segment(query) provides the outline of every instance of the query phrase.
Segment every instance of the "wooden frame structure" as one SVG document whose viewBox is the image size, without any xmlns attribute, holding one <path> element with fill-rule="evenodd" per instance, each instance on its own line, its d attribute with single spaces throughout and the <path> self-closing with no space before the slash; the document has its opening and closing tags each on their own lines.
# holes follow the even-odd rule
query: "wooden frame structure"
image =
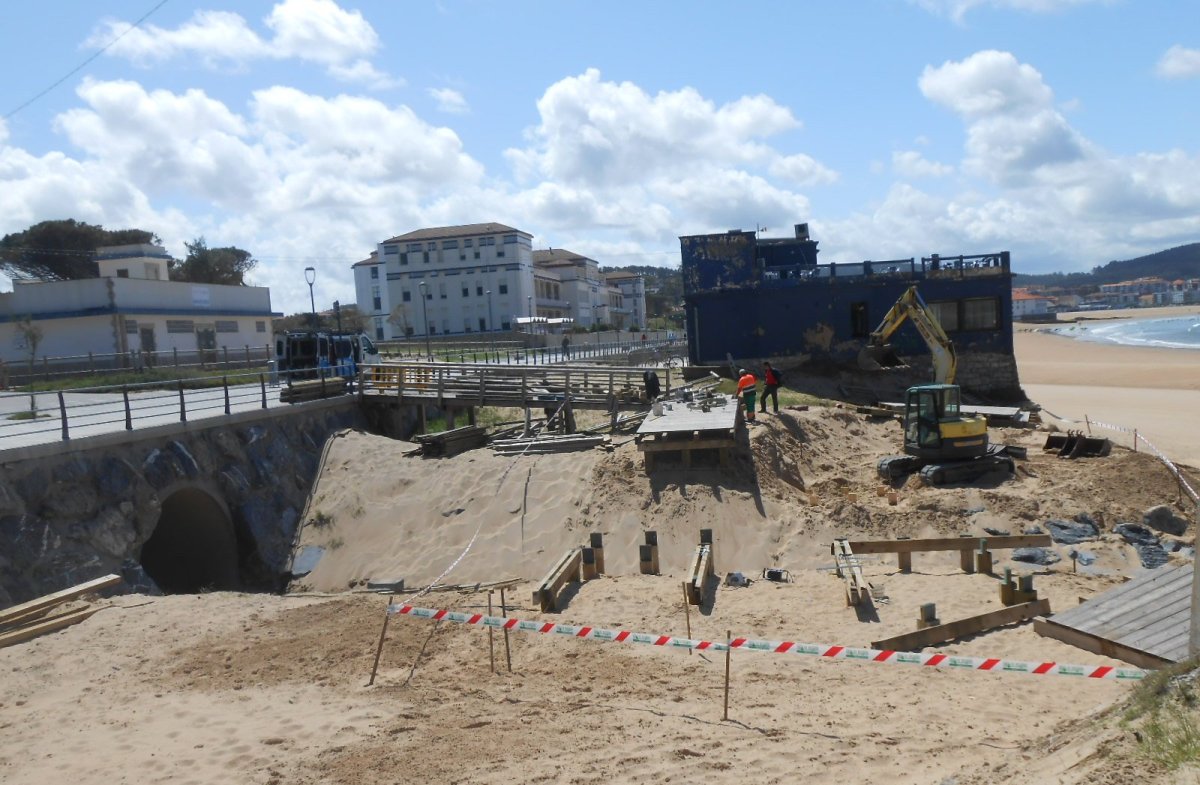
<svg viewBox="0 0 1200 785">
<path fill-rule="evenodd" d="M 871 648 L 886 651 L 914 651 L 936 644 L 948 642 L 965 636 L 979 633 L 1050 614 L 1050 605 L 1047 597 L 1033 601 L 1007 607 L 943 624 L 928 627 L 871 643 Z"/>
<path fill-rule="evenodd" d="M 721 466 L 728 466 L 730 449 L 736 446 L 736 432 L 741 417 L 738 399 L 729 397 L 712 399 L 706 404 L 704 400 L 693 402 L 672 401 L 661 414 L 652 414 L 644 420 L 635 437 L 637 448 L 643 455 L 647 472 L 653 471 L 656 455 L 663 453 L 679 454 L 683 468 L 690 468 L 693 451 L 716 449 Z"/>
<path fill-rule="evenodd" d="M 19 643 L 81 622 L 100 610 L 100 607 L 86 607 L 48 618 L 44 618 L 58 606 L 87 594 L 117 585 L 123 581 L 120 575 L 110 574 L 0 611 L 0 648 Z"/>
<path fill-rule="evenodd" d="M 689 605 L 701 605 L 706 598 L 708 579 L 715 574 L 715 560 L 713 550 L 712 529 L 702 529 L 700 535 L 700 542 L 693 557 L 689 570 L 687 583 L 685 585 Z"/>
<path fill-rule="evenodd" d="M 990 571 L 990 550 L 1049 546 L 1053 542 L 1049 534 L 1034 535 L 994 536 L 977 537 L 966 535 L 955 538 L 906 539 L 902 538 L 887 540 L 838 540 L 831 547 L 831 553 L 837 557 L 838 542 L 845 542 L 847 549 L 855 555 L 894 553 L 898 555 L 898 566 L 901 572 L 911 572 L 911 555 L 916 552 L 949 551 L 959 551 L 961 569 L 968 574 L 976 571 L 976 548 L 981 553 L 987 553 L 986 566 Z"/>
<path fill-rule="evenodd" d="M 857 556 L 852 549 L 852 543 L 848 540 L 843 538 L 835 541 L 831 547 L 831 551 L 834 555 L 837 575 L 845 581 L 847 605 L 871 607 L 873 603 L 869 583 L 865 580 Z"/>
<path fill-rule="evenodd" d="M 558 610 L 558 597 L 563 588 L 570 582 L 583 582 L 594 579 L 604 573 L 603 534 L 597 532 L 590 535 L 589 546 L 568 549 L 547 573 L 532 593 L 532 600 L 544 612 Z"/>
</svg>

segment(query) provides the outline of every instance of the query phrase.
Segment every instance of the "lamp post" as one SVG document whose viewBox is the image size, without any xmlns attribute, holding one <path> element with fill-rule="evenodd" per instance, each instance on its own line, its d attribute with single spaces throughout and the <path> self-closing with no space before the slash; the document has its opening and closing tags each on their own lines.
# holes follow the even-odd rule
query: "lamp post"
<svg viewBox="0 0 1200 785">
<path fill-rule="evenodd" d="M 533 317 L 532 300 L 532 295 L 527 296 L 527 301 L 529 324 L 529 333 L 533 335 L 534 329 Z"/>
<path fill-rule="evenodd" d="M 312 328 L 315 332 L 318 325 L 315 307 L 315 301 L 313 291 L 313 287 L 315 280 L 315 268 L 308 266 L 304 271 L 306 280 L 310 290 L 310 301 L 312 320 Z"/>
<path fill-rule="evenodd" d="M 336 318 L 337 332 L 340 335 L 342 332 L 342 327 L 340 315 L 340 302 L 336 300 L 333 303 Z"/>
<path fill-rule="evenodd" d="M 429 330 L 429 324 L 427 314 L 427 297 L 426 293 L 427 285 L 426 281 L 420 281 L 418 285 L 422 302 L 422 307 L 424 326 L 425 340 L 428 360 L 432 362 L 432 357 Z"/>
<path fill-rule="evenodd" d="M 488 303 L 488 325 L 491 341 L 491 350 L 494 352 L 495 347 L 493 314 L 492 307 L 492 292 L 489 288 L 486 292 Z"/>
</svg>

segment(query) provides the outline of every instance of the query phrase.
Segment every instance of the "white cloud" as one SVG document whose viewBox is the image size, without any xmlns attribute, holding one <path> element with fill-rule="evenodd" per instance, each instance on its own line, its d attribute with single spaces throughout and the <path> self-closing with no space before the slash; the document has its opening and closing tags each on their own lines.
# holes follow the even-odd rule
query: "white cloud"
<svg viewBox="0 0 1200 785">
<path fill-rule="evenodd" d="M 1187 78 L 1200 76 L 1200 50 L 1187 48 L 1175 44 L 1166 51 L 1157 64 L 1156 71 L 1159 76 L 1166 78 Z"/>
<path fill-rule="evenodd" d="M 197 10 L 189 21 L 172 30 L 148 24 L 133 29 L 128 22 L 112 20 L 105 21 L 85 42 L 85 46 L 98 48 L 121 36 L 107 51 L 109 55 L 122 57 L 143 66 L 183 57 L 196 57 L 208 67 L 239 67 L 258 59 L 295 59 L 322 65 L 336 78 L 363 84 L 378 89 L 403 83 L 376 70 L 366 58 L 380 48 L 379 36 L 358 11 L 346 11 L 331 0 L 284 0 L 274 6 L 263 22 L 273 34 L 268 40 L 255 32 L 241 15 L 231 12 Z"/>
<path fill-rule="evenodd" d="M 926 159 L 918 151 L 895 151 L 892 156 L 892 168 L 899 176 L 909 178 L 942 177 L 953 173 L 954 167 Z"/>
<path fill-rule="evenodd" d="M 469 112 L 469 107 L 463 95 L 459 92 L 450 88 L 429 88 L 428 94 L 434 98 L 440 111 L 452 114 L 464 114 Z"/>
<path fill-rule="evenodd" d="M 952 18 L 957 21 L 961 21 L 974 8 L 987 7 L 1035 13 L 1047 13 L 1060 12 L 1078 6 L 1090 4 L 1110 4 L 1113 0 L 910 0 L 910 2 L 932 13 Z"/>
<path fill-rule="evenodd" d="M 781 156 L 770 164 L 769 170 L 772 175 L 801 186 L 825 184 L 836 182 L 838 178 L 837 172 L 826 167 L 807 155 L 801 153 L 787 156 Z"/>
</svg>

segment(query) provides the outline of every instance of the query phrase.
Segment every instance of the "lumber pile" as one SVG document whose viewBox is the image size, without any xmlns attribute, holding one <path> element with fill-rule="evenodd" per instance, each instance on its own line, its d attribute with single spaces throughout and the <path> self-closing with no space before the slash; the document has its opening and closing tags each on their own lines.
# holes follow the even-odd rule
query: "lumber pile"
<svg viewBox="0 0 1200 785">
<path fill-rule="evenodd" d="M 327 377 L 323 379 L 317 379 L 294 382 L 289 386 L 282 389 L 280 393 L 280 401 L 288 403 L 294 403 L 310 401 L 342 395 L 348 391 L 349 379 L 342 377 Z"/>
<path fill-rule="evenodd" d="M 569 434 L 559 435 L 541 434 L 531 438 L 514 438 L 493 440 L 491 447 L 498 454 L 508 456 L 525 454 L 534 455 L 571 452 L 609 445 L 611 441 L 609 437 L 601 435 Z"/>
<path fill-rule="evenodd" d="M 81 622 L 102 609 L 91 605 L 59 612 L 65 603 L 120 583 L 123 579 L 115 573 L 11 607 L 0 612 L 0 648 L 18 644 Z"/>
<path fill-rule="evenodd" d="M 474 425 L 469 425 L 437 433 L 415 436 L 414 441 L 421 445 L 421 454 L 426 457 L 449 457 L 468 450 L 484 446 L 487 440 L 487 432 L 485 427 Z"/>
</svg>

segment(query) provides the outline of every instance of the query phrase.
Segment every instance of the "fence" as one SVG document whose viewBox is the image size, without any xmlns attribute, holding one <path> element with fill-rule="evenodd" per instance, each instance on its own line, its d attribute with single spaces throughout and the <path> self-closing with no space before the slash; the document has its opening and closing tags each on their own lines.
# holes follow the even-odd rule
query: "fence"
<svg viewBox="0 0 1200 785">
<path fill-rule="evenodd" d="M 32 361 L 4 363 L 0 360 L 0 388 L 26 385 L 36 381 L 48 381 L 99 375 L 106 373 L 168 367 L 177 369 L 196 368 L 203 370 L 228 371 L 235 369 L 245 370 L 265 366 L 273 356 L 271 345 L 258 346 L 244 345 L 240 347 L 222 346 L 207 350 L 133 351 L 126 353 L 93 353 L 71 356 L 43 356 Z"/>
<path fill-rule="evenodd" d="M 384 357 L 388 359 L 407 360 L 432 359 L 463 363 L 535 365 L 582 361 L 592 359 L 620 359 L 624 364 L 637 366 L 660 365 L 679 367 L 687 364 L 686 340 L 671 340 L 568 344 L 564 346 L 525 347 L 511 344 L 493 348 L 487 345 L 447 345 L 431 344 L 427 351 L 425 346 L 408 344 L 380 346 Z"/>
</svg>

